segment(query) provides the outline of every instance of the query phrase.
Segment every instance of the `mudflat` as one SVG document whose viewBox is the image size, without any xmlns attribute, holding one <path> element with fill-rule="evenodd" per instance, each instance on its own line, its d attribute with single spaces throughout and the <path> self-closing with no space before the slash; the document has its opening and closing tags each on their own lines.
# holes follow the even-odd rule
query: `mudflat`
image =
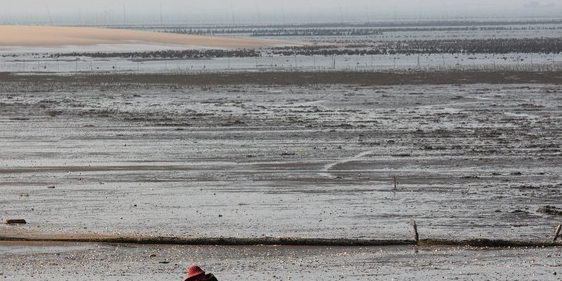
<svg viewBox="0 0 562 281">
<path fill-rule="evenodd" d="M 10 280 L 27 280 L 39 277 L 43 280 L 56 281 L 80 278 L 84 279 L 132 281 L 141 279 L 164 280 L 183 280 L 187 267 L 194 263 L 201 264 L 204 270 L 212 273 L 220 280 L 248 279 L 269 281 L 280 280 L 419 280 L 444 279 L 469 280 L 503 279 L 512 280 L 558 280 L 561 273 L 559 248 L 516 248 L 484 249 L 457 247 L 425 247 L 403 246 L 371 247 L 304 247 L 255 246 L 251 247 L 217 246 L 136 245 L 64 243 L 14 243 L 0 242 L 0 277 Z"/>
<path fill-rule="evenodd" d="M 404 240 L 412 239 L 412 222 L 416 221 L 421 239 L 443 240 L 439 246 L 421 245 L 353 247 L 148 245 L 108 243 L 5 242 L 0 245 L 0 272 L 9 279 L 20 280 L 39 275 L 46 280 L 64 280 L 79 274 L 106 280 L 131 280 L 146 276 L 160 280 L 180 280 L 187 266 L 196 261 L 223 280 L 248 276 L 261 280 L 319 280 L 339 278 L 349 280 L 428 279 L 445 276 L 463 279 L 487 279 L 505 275 L 506 279 L 557 280 L 558 247 L 536 248 L 443 247 L 449 241 L 480 239 L 541 242 L 551 241 L 559 220 L 561 142 L 559 136 L 562 106 L 557 72 L 477 73 L 448 80 L 436 73 L 410 74 L 377 81 L 378 73 L 349 73 L 348 83 L 339 81 L 337 73 L 313 73 L 207 73 L 196 75 L 23 75 L 3 74 L 0 87 L 1 191 L 2 218 L 26 219 L 27 225 L 1 225 L 3 237 L 93 237 L 249 238 L 288 237 L 307 239 Z M 503 83 L 489 83 L 489 76 L 506 77 Z M 435 79 L 408 82 L 410 75 Z M 313 83 L 298 78 L 307 75 L 319 78 Z M 479 77 L 461 83 L 463 77 Z"/>
</svg>

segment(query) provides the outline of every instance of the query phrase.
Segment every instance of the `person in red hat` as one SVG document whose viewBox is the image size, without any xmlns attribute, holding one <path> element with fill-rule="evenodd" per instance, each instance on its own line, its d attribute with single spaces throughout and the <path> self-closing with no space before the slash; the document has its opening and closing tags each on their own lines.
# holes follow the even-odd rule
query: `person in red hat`
<svg viewBox="0 0 562 281">
<path fill-rule="evenodd" d="M 197 265 L 193 264 L 190 268 L 189 266 L 186 277 L 184 281 L 218 281 L 216 277 L 212 274 L 211 273 L 207 274 Z"/>
</svg>

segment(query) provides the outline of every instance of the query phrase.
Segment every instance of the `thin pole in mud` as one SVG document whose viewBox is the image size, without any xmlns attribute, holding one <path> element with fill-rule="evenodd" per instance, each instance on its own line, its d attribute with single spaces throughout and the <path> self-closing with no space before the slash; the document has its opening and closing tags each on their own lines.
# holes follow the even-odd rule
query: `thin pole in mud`
<svg viewBox="0 0 562 281">
<path fill-rule="evenodd" d="M 560 232 L 562 229 L 562 224 L 560 224 L 556 229 L 554 239 L 553 237 L 553 242 L 555 242 L 559 236 Z"/>
<path fill-rule="evenodd" d="M 393 186 L 394 186 L 393 188 L 394 194 L 397 190 L 397 180 L 396 176 L 393 176 Z"/>
<path fill-rule="evenodd" d="M 419 243 L 419 235 L 417 225 L 415 221 L 416 220 L 412 220 L 413 233 L 413 237 L 417 244 L 418 241 Z"/>
</svg>

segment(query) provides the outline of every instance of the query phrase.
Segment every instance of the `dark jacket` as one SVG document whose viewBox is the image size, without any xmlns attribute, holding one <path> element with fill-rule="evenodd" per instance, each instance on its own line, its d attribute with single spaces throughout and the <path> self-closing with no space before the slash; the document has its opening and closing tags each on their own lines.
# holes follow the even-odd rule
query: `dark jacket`
<svg viewBox="0 0 562 281">
<path fill-rule="evenodd" d="M 185 281 L 218 281 L 218 280 L 213 274 L 209 273 L 210 274 L 205 274 L 205 276 L 200 276 L 202 277 L 196 276 L 198 277 L 192 277 L 192 279 L 191 280 L 185 279 Z"/>
<path fill-rule="evenodd" d="M 202 280 L 207 281 L 218 281 L 218 279 L 212 274 L 206 274 L 204 279 Z"/>
</svg>

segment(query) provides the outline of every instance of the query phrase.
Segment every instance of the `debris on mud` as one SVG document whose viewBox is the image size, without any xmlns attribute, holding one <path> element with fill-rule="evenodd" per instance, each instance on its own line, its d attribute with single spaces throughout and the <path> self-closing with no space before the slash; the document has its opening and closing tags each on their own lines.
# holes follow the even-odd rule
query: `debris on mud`
<svg viewBox="0 0 562 281">
<path fill-rule="evenodd" d="M 8 225 L 13 224 L 26 224 L 26 221 L 23 219 L 4 219 L 3 223 Z"/>
<path fill-rule="evenodd" d="M 547 205 L 539 208 L 537 211 L 540 213 L 557 216 L 562 216 L 562 210 L 554 206 Z"/>
</svg>

